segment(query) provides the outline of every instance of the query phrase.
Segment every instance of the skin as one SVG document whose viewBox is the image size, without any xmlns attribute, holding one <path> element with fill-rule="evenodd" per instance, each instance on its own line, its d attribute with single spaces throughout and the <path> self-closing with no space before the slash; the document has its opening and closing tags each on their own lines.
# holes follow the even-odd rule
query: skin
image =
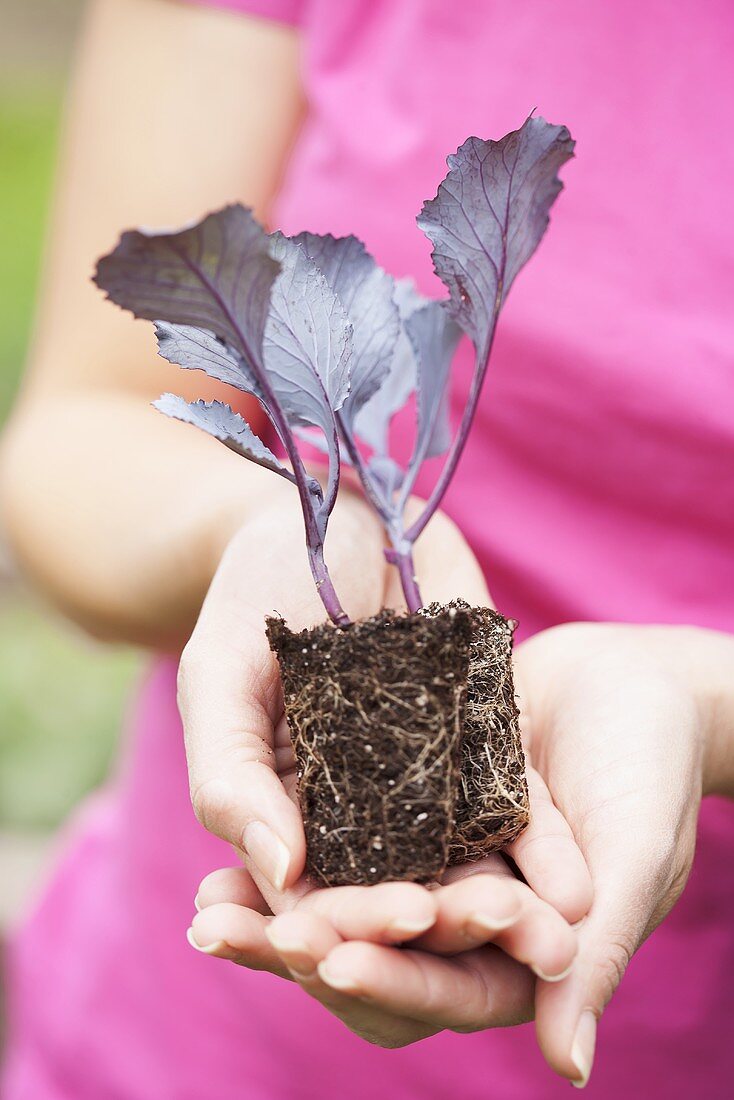
<svg viewBox="0 0 734 1100">
<path fill-rule="evenodd" d="M 632 954 L 670 911 L 683 889 L 692 865 L 699 805 L 706 794 L 734 794 L 734 700 L 731 687 L 734 638 L 695 628 L 573 624 L 545 631 L 518 648 L 516 662 L 526 705 L 524 718 L 534 761 L 546 780 L 586 859 L 593 884 L 593 899 L 587 915 L 575 931 L 577 949 L 570 973 L 558 982 L 535 982 L 506 957 L 524 957 L 512 948 L 527 935 L 528 901 L 521 898 L 518 921 L 485 940 L 502 948 L 471 949 L 450 960 L 457 947 L 457 908 L 464 914 L 457 890 L 483 888 L 494 874 L 503 885 L 507 869 L 492 863 L 467 880 L 436 890 L 437 923 L 402 951 L 368 942 L 352 943 L 299 907 L 268 920 L 254 883 L 240 870 L 217 871 L 202 882 L 192 931 L 195 942 L 213 954 L 289 976 L 363 1037 L 385 1046 L 405 1045 L 443 1028 L 464 1032 L 535 1018 L 539 1044 L 552 1069 L 583 1086 L 591 1073 L 597 1021 L 622 978 Z M 552 827 L 523 835 L 512 854 L 520 862 L 534 850 L 539 865 L 559 867 Z"/>
<path fill-rule="evenodd" d="M 277 674 L 263 631 L 263 616 L 276 608 L 296 627 L 324 618 L 310 579 L 293 489 L 191 429 L 163 418 L 148 406 L 162 391 L 233 401 L 232 395 L 202 375 L 177 371 L 156 356 L 151 328 L 111 307 L 88 281 L 95 259 L 113 245 L 123 226 L 178 225 L 236 199 L 266 217 L 303 114 L 296 35 L 283 27 L 166 0 L 96 0 L 91 4 L 71 92 L 38 321 L 27 378 L 3 440 L 0 467 L 1 518 L 21 568 L 46 597 L 96 636 L 182 652 L 180 695 L 195 812 L 208 828 L 229 840 L 245 865 L 211 874 L 200 887 L 190 940 L 198 949 L 296 980 L 354 1030 L 382 1046 L 405 1045 L 443 1028 L 468 1031 L 536 1018 L 540 1046 L 553 1069 L 580 1083 L 591 1070 L 595 1022 L 634 948 L 668 910 L 688 874 L 700 794 L 732 791 L 731 639 L 706 631 L 678 634 L 672 629 L 577 626 L 547 632 L 519 649 L 518 671 L 529 729 L 533 823 L 510 851 L 526 882 L 517 881 L 501 857 L 455 871 L 434 891 L 405 884 L 319 891 L 302 878 L 304 850 Z M 402 603 L 394 578 L 382 558 L 382 534 L 360 498 L 346 490 L 332 521 L 326 549 L 334 581 L 352 618 Z M 425 599 L 488 601 L 486 586 L 471 551 L 454 525 L 437 515 L 415 549 Z M 252 402 L 237 402 L 256 431 L 263 418 Z"/>
</svg>

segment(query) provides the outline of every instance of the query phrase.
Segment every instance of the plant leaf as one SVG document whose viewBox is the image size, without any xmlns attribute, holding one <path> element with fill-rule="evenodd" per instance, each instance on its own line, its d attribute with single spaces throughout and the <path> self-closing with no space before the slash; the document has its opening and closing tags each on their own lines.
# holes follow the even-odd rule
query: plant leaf
<svg viewBox="0 0 734 1100">
<path fill-rule="evenodd" d="M 349 364 L 352 342 L 352 328 L 340 303 L 322 274 L 300 245 L 276 232 L 271 237 L 271 255 L 280 263 L 281 271 L 273 285 L 271 306 L 265 329 L 263 348 L 268 370 L 288 385 L 297 387 L 314 400 L 323 401 L 322 393 L 326 395 L 330 408 L 335 411 L 341 408 L 349 392 Z M 317 419 L 309 419 L 308 423 L 319 423 Z"/>
<path fill-rule="evenodd" d="M 416 311 L 404 322 L 414 348 L 418 365 L 417 410 L 417 437 L 411 467 L 425 459 L 443 454 L 448 448 L 452 439 L 449 412 L 449 379 L 451 364 L 462 330 L 450 317 L 445 303 L 433 301 Z"/>
<path fill-rule="evenodd" d="M 354 425 L 356 433 L 377 455 L 386 456 L 389 442 L 389 428 L 393 417 L 405 404 L 417 385 L 417 365 L 415 351 L 405 327 L 405 322 L 417 310 L 432 301 L 419 293 L 411 279 L 406 278 L 395 281 L 394 299 L 398 309 L 401 325 L 389 371 L 378 390 L 357 414 Z"/>
<path fill-rule="evenodd" d="M 353 236 L 338 238 L 304 232 L 294 238 L 322 273 L 331 289 L 337 296 L 353 328 L 352 353 L 350 364 L 350 392 L 344 403 L 344 413 L 351 422 L 356 413 L 376 391 L 388 374 L 400 328 L 398 309 L 393 299 L 394 279 L 379 267 L 362 242 Z"/>
<path fill-rule="evenodd" d="M 327 457 L 331 452 L 324 436 L 320 431 L 314 431 L 308 427 L 296 427 L 295 432 L 300 439 Z M 342 465 L 351 466 L 354 465 L 345 450 L 340 445 L 340 461 Z"/>
<path fill-rule="evenodd" d="M 529 117 L 521 128 L 494 142 L 471 137 L 447 161 L 450 169 L 435 198 L 426 202 L 416 222 L 433 243 L 433 267 L 450 292 L 449 311 L 479 349 L 486 346 L 500 308 L 519 270 L 534 253 L 548 225 L 550 208 L 563 186 L 557 176 L 558 168 L 572 156 L 574 144 L 565 126 L 555 126 L 538 117 Z"/>
<path fill-rule="evenodd" d="M 191 403 L 177 395 L 166 393 L 153 403 L 154 407 L 167 416 L 198 427 L 219 440 L 236 453 L 278 474 L 295 484 L 295 478 L 292 472 L 284 466 L 252 430 L 245 420 L 226 404 L 218 401 L 207 402 L 200 400 Z"/>
<path fill-rule="evenodd" d="M 381 499 L 386 503 L 392 502 L 394 492 L 401 487 L 404 477 L 404 472 L 394 459 L 390 456 L 374 454 L 369 460 L 368 469 L 372 483 L 376 488 Z"/>
<path fill-rule="evenodd" d="M 289 425 L 307 423 L 332 433 L 333 421 L 323 383 L 315 372 L 316 364 L 263 349 L 266 326 L 272 334 L 274 324 L 282 315 L 286 282 L 296 294 L 293 310 L 301 324 L 308 324 L 317 291 L 293 284 L 295 274 L 307 283 L 306 258 L 294 273 L 294 255 L 289 262 L 291 268 L 275 288 L 282 267 L 272 254 L 273 242 L 248 209 L 235 204 L 207 216 L 200 222 L 178 232 L 131 231 L 124 233 L 114 251 L 99 261 L 94 279 L 113 301 L 142 318 L 154 320 L 163 339 L 159 349 L 167 357 L 189 368 L 198 366 L 227 383 L 256 395 L 273 418 L 263 393 L 266 382 Z M 338 383 L 346 377 L 346 355 L 337 356 L 338 371 L 327 356 L 325 372 L 337 402 L 345 398 Z M 270 303 L 277 298 L 277 309 Z"/>
<path fill-rule="evenodd" d="M 115 250 L 99 261 L 94 279 L 113 301 L 134 313 L 137 317 L 206 329 L 239 353 L 251 366 L 260 367 L 262 342 L 270 301 L 271 288 L 278 272 L 278 263 L 269 255 L 267 235 L 249 210 L 238 204 L 210 214 L 199 223 L 178 232 L 129 231 L 123 234 Z"/>
<path fill-rule="evenodd" d="M 329 458 L 330 477 L 324 506 L 327 511 L 333 506 L 333 496 L 338 480 L 340 456 L 335 413 L 344 404 L 349 392 L 349 366 L 352 347 L 352 328 L 340 303 L 321 272 L 297 242 L 276 233 L 270 237 L 271 253 L 282 268 L 273 285 L 270 308 L 264 334 L 263 349 L 266 371 L 276 386 L 279 397 L 289 412 L 294 426 L 314 426 L 322 430 Z"/>
<path fill-rule="evenodd" d="M 159 320 L 154 324 L 159 354 L 168 361 L 183 368 L 203 370 L 211 377 L 252 395 L 264 402 L 261 386 L 251 368 L 239 353 L 207 330 L 193 326 L 173 324 Z"/>
</svg>

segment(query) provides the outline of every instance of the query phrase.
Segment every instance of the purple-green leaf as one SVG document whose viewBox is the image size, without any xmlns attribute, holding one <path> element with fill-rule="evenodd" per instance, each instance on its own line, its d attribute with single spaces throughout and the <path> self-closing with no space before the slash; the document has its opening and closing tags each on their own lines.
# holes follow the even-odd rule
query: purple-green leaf
<svg viewBox="0 0 734 1100">
<path fill-rule="evenodd" d="M 400 327 L 398 309 L 393 299 L 394 279 L 379 267 L 362 242 L 353 236 L 338 238 L 304 232 L 293 238 L 316 265 L 339 300 L 353 329 L 350 366 L 350 390 L 344 405 L 344 412 L 350 423 L 358 411 L 378 389 L 389 371 Z"/>
<path fill-rule="evenodd" d="M 432 255 L 435 270 L 450 292 L 449 311 L 479 349 L 486 350 L 500 308 L 516 276 L 537 248 L 549 221 L 549 210 L 563 186 L 556 173 L 573 154 L 574 144 L 566 127 L 552 125 L 539 117 L 529 117 L 521 128 L 496 141 L 470 137 L 447 162 L 450 169 L 435 198 L 426 202 L 416 222 L 434 244 Z"/>
<path fill-rule="evenodd" d="M 408 318 L 417 310 L 428 304 L 431 300 L 420 294 L 410 278 L 395 280 L 394 300 L 398 310 L 401 324 L 388 374 L 375 394 L 360 410 L 355 420 L 355 432 L 377 455 L 386 456 L 389 444 L 389 428 L 393 417 L 405 404 L 417 385 L 417 366 L 414 347 L 407 333 L 405 325 Z"/>
<path fill-rule="evenodd" d="M 309 427 L 296 427 L 295 432 L 296 436 L 305 443 L 312 447 L 317 451 L 326 456 L 330 455 L 331 451 L 324 435 L 319 431 L 315 431 Z M 348 455 L 343 447 L 339 447 L 340 460 L 343 465 L 349 466 L 353 465 Z"/>
<path fill-rule="evenodd" d="M 295 483 L 294 473 L 284 466 L 252 430 L 245 420 L 226 404 L 218 401 L 207 402 L 200 400 L 191 403 L 177 395 L 166 393 L 153 403 L 154 407 L 167 416 L 197 427 L 219 440 L 236 453 L 278 474 Z"/>
<path fill-rule="evenodd" d="M 325 501 L 325 510 L 330 511 L 338 482 L 339 450 L 335 413 L 341 408 L 349 393 L 349 367 L 352 348 L 352 328 L 340 303 L 321 272 L 299 244 L 276 232 L 270 239 L 270 250 L 281 269 L 273 285 L 263 342 L 265 368 L 293 426 L 313 426 L 322 430 L 329 457 L 330 476 Z"/>
<path fill-rule="evenodd" d="M 316 402 L 335 412 L 341 408 L 349 392 L 349 370 L 352 342 L 352 328 L 338 299 L 319 270 L 300 245 L 278 233 L 271 236 L 270 251 L 282 268 L 273 285 L 270 310 L 265 327 L 263 349 L 268 372 L 279 379 L 292 393 L 291 404 L 306 423 L 317 424 L 321 421 L 308 407 Z"/>
<path fill-rule="evenodd" d="M 411 466 L 444 453 L 451 443 L 451 428 L 449 416 L 449 383 L 451 363 L 462 331 L 449 315 L 444 302 L 431 302 L 413 313 L 405 322 L 407 330 L 415 351 L 418 368 L 417 407 L 417 438 Z"/>
<path fill-rule="evenodd" d="M 271 287 L 280 268 L 270 254 L 268 237 L 248 209 L 235 204 L 211 214 L 195 225 L 178 232 L 129 231 L 123 234 L 115 250 L 99 261 L 94 281 L 112 300 L 142 318 L 205 329 L 234 349 L 256 368 L 260 365 L 263 335 L 270 303 Z"/>
<path fill-rule="evenodd" d="M 240 354 L 222 340 L 206 330 L 192 326 L 168 323 L 158 320 L 155 325 L 159 354 L 168 361 L 183 368 L 203 370 L 211 377 L 252 395 L 263 401 L 262 389 L 252 369 Z"/>
</svg>

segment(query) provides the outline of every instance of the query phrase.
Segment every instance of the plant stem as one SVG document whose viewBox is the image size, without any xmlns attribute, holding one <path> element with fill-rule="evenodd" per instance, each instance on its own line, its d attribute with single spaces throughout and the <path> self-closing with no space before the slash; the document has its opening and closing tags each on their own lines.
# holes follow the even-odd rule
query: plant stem
<svg viewBox="0 0 734 1100">
<path fill-rule="evenodd" d="M 328 480 L 324 499 L 321 505 L 321 510 L 328 520 L 335 505 L 337 497 L 340 481 L 339 445 L 336 424 L 333 421 L 333 430 L 328 453 Z"/>
<path fill-rule="evenodd" d="M 468 438 L 469 430 L 475 415 L 492 348 L 501 298 L 499 291 L 491 329 L 482 352 L 477 354 L 478 366 L 474 373 L 469 395 L 460 425 L 439 478 L 429 498 L 423 511 L 406 532 L 404 538 L 412 546 L 419 536 L 438 508 L 452 479 Z"/>
<path fill-rule="evenodd" d="M 364 492 L 372 506 L 387 527 L 392 521 L 393 517 L 392 511 L 376 491 L 371 481 L 356 443 L 350 429 L 340 411 L 335 414 L 341 440 L 358 476 Z"/>
<path fill-rule="evenodd" d="M 330 577 L 323 555 L 323 546 L 320 542 L 316 545 L 309 544 L 308 548 L 309 564 L 319 595 L 330 618 L 338 627 L 345 628 L 351 625 L 351 621 L 342 608 Z"/>
<path fill-rule="evenodd" d="M 384 556 L 389 563 L 397 567 L 408 609 L 412 614 L 422 609 L 423 603 L 416 579 L 411 545 L 402 540 L 398 545 L 384 549 Z"/>
<path fill-rule="evenodd" d="M 387 562 L 397 567 L 402 588 L 409 611 L 416 612 L 423 606 L 421 595 L 417 584 L 412 554 L 412 545 L 406 541 L 402 531 L 402 513 L 404 506 L 403 496 L 398 508 L 388 506 L 375 490 L 351 432 L 343 417 L 338 412 L 336 415 L 341 439 L 357 473 L 366 496 L 381 519 L 391 538 L 392 547 L 384 549 L 384 555 Z"/>
<path fill-rule="evenodd" d="M 323 499 L 319 499 L 322 486 L 308 474 L 284 416 L 282 422 L 281 435 L 294 471 L 305 527 L 309 562 L 319 595 L 328 615 L 337 626 L 343 627 L 350 624 L 350 620 L 342 608 L 330 578 L 324 558 L 323 545 L 328 511 L 320 522 L 316 511 L 323 506 Z M 339 481 L 337 461 L 337 472 L 331 483 L 331 500 L 335 499 Z M 318 487 L 318 496 L 314 487 Z M 315 499 L 319 504 L 314 506 Z"/>
</svg>

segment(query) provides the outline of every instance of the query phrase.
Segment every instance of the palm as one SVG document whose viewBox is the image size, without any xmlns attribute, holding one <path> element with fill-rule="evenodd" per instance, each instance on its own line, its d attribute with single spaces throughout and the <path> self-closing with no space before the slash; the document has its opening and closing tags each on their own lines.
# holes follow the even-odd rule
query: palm
<svg viewBox="0 0 734 1100">
<path fill-rule="evenodd" d="M 689 735 L 697 720 L 690 699 L 650 658 L 642 639 L 626 647 L 621 643 L 625 627 L 590 627 L 539 636 L 518 651 L 518 664 L 527 694 L 526 729 L 535 763 L 553 793 L 554 800 L 570 824 L 595 879 L 605 878 L 605 866 L 627 855 L 631 838 L 654 838 L 657 843 L 676 836 L 682 823 L 696 817 L 697 805 L 691 802 L 687 780 L 700 765 L 697 741 Z M 553 689 L 548 691 L 548 677 L 553 678 Z"/>
<path fill-rule="evenodd" d="M 577 921 L 586 911 L 591 897 L 587 871 L 569 830 L 536 773 L 530 773 L 533 822 L 511 850 L 530 887 L 514 877 L 500 858 L 451 871 L 443 888 L 432 891 L 405 882 L 360 888 L 317 889 L 303 874 L 306 847 L 295 795 L 293 758 L 285 722 L 277 666 L 263 633 L 263 617 L 277 610 L 297 629 L 324 618 L 304 559 L 295 553 L 301 538 L 291 514 L 274 510 L 238 533 L 223 558 L 182 663 L 181 703 L 195 806 L 202 821 L 244 855 L 246 867 L 217 872 L 202 884 L 193 929 L 197 946 L 244 964 L 292 975 L 356 1031 L 384 1044 L 406 1043 L 447 1026 L 467 1030 L 528 1018 L 533 1012 L 533 976 L 522 962 L 551 977 L 563 973 L 573 958 L 576 940 L 564 918 Z M 383 605 L 402 606 L 393 571 L 385 568 L 380 534 L 370 513 L 357 501 L 354 514 L 335 512 L 327 548 L 334 583 L 352 617 L 368 616 Z M 415 560 L 425 599 L 444 602 L 459 595 L 478 605 L 490 601 L 480 569 L 457 530 L 438 516 L 420 541 Z M 242 850 L 252 822 L 264 823 L 286 845 L 289 858 L 284 890 L 273 888 L 272 868 Z M 337 989 L 313 968 L 328 957 L 330 966 L 347 966 L 357 986 Z M 354 997 L 356 989 L 371 998 L 369 1009 Z M 412 941 L 415 949 L 396 952 L 393 945 Z M 311 973 L 303 975 L 305 949 Z"/>
<path fill-rule="evenodd" d="M 572 976 L 558 988 L 541 988 L 537 1005 L 539 1041 L 550 1063 L 568 1074 L 569 1050 L 585 1004 L 598 1016 L 618 985 L 631 955 L 669 911 L 684 886 L 692 860 L 702 780 L 702 742 L 697 711 L 684 684 L 672 674 L 656 648 L 660 634 L 655 628 L 576 624 L 545 632 L 521 646 L 516 657 L 527 701 L 526 724 L 534 758 L 586 859 L 594 886 L 594 901 L 579 935 L 579 952 Z"/>
</svg>

